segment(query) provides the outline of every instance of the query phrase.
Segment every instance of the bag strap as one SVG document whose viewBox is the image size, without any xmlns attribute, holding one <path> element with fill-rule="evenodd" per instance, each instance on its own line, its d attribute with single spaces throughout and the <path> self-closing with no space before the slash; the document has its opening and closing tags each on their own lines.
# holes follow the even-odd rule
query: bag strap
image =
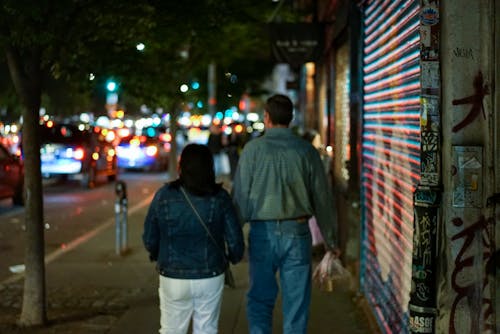
<svg viewBox="0 0 500 334">
<path fill-rule="evenodd" d="M 204 221 L 201 217 L 193 204 L 189 198 L 183 187 L 179 187 L 184 196 L 187 201 L 191 207 L 193 211 L 197 217 L 200 223 L 204 228 L 214 244 L 215 244 L 218 249 L 223 255 L 225 260 L 228 261 L 227 256 L 215 239 L 210 231 Z"/>
</svg>

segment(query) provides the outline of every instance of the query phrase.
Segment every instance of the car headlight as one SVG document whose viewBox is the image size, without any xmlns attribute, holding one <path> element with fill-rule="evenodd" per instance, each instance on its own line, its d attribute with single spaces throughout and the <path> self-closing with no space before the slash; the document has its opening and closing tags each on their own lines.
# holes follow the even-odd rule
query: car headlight
<svg viewBox="0 0 500 334">
<path fill-rule="evenodd" d="M 155 156 L 157 154 L 158 150 L 159 149 L 155 146 L 147 146 L 146 149 L 146 155 L 151 156 Z"/>
</svg>

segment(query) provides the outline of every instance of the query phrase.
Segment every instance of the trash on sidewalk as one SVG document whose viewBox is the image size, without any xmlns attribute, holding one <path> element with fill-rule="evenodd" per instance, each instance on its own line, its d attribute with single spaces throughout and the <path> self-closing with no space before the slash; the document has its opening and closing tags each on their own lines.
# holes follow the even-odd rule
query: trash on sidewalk
<svg viewBox="0 0 500 334">
<path fill-rule="evenodd" d="M 20 264 L 18 265 L 14 265 L 9 267 L 9 271 L 16 274 L 23 273 L 25 270 L 25 266 L 24 264 Z"/>
</svg>

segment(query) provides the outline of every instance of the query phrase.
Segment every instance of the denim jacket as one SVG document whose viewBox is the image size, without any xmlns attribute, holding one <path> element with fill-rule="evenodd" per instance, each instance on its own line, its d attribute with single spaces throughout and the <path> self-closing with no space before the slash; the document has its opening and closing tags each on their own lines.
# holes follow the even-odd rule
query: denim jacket
<svg viewBox="0 0 500 334">
<path fill-rule="evenodd" d="M 167 183 L 157 191 L 150 206 L 144 223 L 143 242 L 151 260 L 157 262 L 157 269 L 160 275 L 173 278 L 188 279 L 207 278 L 222 274 L 228 265 L 221 251 L 227 246 L 228 258 L 231 263 L 235 264 L 242 259 L 245 248 L 243 238 L 242 228 L 231 199 L 229 193 L 222 188 L 213 195 L 197 196 L 185 191 L 194 206 L 218 243 L 220 249 L 216 246 L 204 228 L 179 188 Z"/>
</svg>

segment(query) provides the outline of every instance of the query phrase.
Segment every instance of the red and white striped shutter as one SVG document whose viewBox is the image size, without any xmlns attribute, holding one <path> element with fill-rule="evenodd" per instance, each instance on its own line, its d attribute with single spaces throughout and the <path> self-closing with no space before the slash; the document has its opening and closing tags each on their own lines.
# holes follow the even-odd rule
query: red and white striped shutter
<svg viewBox="0 0 500 334">
<path fill-rule="evenodd" d="M 363 81 L 362 171 L 362 211 L 361 288 L 371 307 L 384 333 L 408 333 L 408 307 L 411 279 L 413 224 L 413 194 L 420 177 L 420 72 L 419 51 L 420 47 L 419 24 L 419 1 L 403 0 L 368 1 L 364 6 Z"/>
</svg>

